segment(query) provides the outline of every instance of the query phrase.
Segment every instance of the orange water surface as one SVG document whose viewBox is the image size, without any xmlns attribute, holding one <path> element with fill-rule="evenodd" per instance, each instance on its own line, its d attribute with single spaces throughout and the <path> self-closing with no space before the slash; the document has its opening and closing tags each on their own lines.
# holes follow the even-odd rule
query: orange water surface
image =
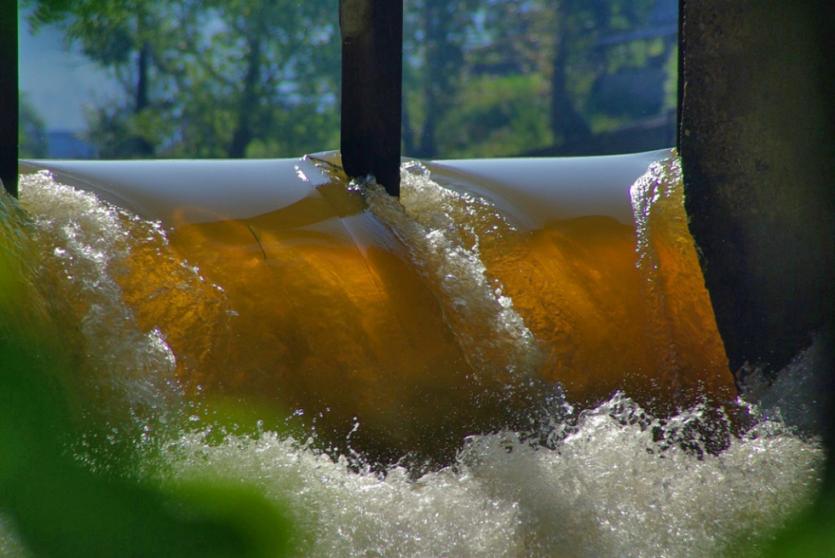
<svg viewBox="0 0 835 558">
<path fill-rule="evenodd" d="M 510 426 L 522 428 L 538 400 L 562 386 L 571 405 L 593 405 L 620 389 L 654 412 L 668 412 L 705 396 L 722 401 L 736 394 L 684 214 L 678 163 L 672 159 L 656 166 L 632 187 L 635 224 L 625 224 L 612 217 L 591 215 L 551 221 L 540 227 L 519 228 L 486 201 L 445 189 L 424 176 L 412 178 L 446 196 L 444 204 L 417 208 L 394 217 L 374 207 L 368 196 L 349 187 L 338 171 L 329 170 L 330 181 L 285 208 L 249 218 L 175 223 L 168 236 L 173 250 L 197 269 L 205 281 L 171 289 L 179 259 L 160 259 L 156 252 L 136 250 L 120 280 L 124 295 L 144 327 L 159 327 L 177 357 L 177 374 L 194 398 L 241 400 L 253 408 L 286 414 L 294 410 L 322 441 L 344 449 L 345 445 L 387 461 L 409 453 L 448 458 L 466 435 Z M 458 280 L 453 273 L 441 276 L 448 253 L 421 253 L 409 245 L 416 230 L 422 239 L 441 234 L 452 248 L 478 257 L 486 280 L 523 321 L 524 336 L 503 339 L 485 302 L 452 293 L 444 282 Z M 398 230 L 397 219 L 415 220 L 417 229 Z"/>
</svg>

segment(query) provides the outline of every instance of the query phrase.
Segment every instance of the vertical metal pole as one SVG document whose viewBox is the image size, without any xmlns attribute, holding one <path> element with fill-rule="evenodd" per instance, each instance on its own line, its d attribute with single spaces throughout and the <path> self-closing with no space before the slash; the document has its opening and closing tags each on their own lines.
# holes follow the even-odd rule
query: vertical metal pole
<svg viewBox="0 0 835 558">
<path fill-rule="evenodd" d="M 17 2 L 13 0 L 3 0 L 0 4 L 0 179 L 8 193 L 17 197 L 18 167 L 18 128 L 19 124 L 18 91 L 18 39 Z"/>
<path fill-rule="evenodd" d="M 401 112 L 402 78 L 403 0 L 340 0 L 340 25 L 342 37 L 341 147 L 343 168 L 350 177 L 373 175 L 389 194 L 398 196 L 400 188 Z"/>
</svg>

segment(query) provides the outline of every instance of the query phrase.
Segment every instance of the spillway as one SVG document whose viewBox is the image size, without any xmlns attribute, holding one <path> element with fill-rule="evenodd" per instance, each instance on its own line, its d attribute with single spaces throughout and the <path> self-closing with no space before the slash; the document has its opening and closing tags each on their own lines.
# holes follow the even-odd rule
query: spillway
<svg viewBox="0 0 835 558">
<path fill-rule="evenodd" d="M 212 188 L 185 184 L 182 189 L 74 188 L 72 165 L 22 175 L 20 205 L 4 197 L 3 244 L 8 271 L 25 284 L 18 298 L 4 302 L 4 322 L 19 319 L 21 308 L 35 309 L 58 323 L 71 367 L 64 378 L 80 420 L 99 425 L 71 449 L 89 468 L 106 467 L 110 447 L 130 446 L 138 475 L 164 484 L 181 478 L 218 477 L 244 482 L 292 510 L 296 553 L 313 556 L 714 556 L 752 549 L 814 493 L 822 454 L 816 442 L 738 399 L 686 225 L 679 160 L 669 155 L 649 164 L 629 188 L 566 188 L 559 197 L 544 187 L 550 178 L 531 164 L 529 186 L 515 190 L 506 184 L 527 179 L 509 163 L 482 176 L 468 162 L 403 163 L 400 203 L 371 181 L 347 181 L 334 154 L 293 162 L 290 186 L 259 191 L 260 204 L 211 202 Z M 9 526 L 5 548 L 26 555 Z"/>
</svg>

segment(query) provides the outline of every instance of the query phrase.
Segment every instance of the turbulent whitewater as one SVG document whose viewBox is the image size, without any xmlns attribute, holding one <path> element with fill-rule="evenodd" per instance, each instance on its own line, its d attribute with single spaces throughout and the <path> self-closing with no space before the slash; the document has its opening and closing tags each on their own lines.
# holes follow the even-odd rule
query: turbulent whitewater
<svg viewBox="0 0 835 558">
<path fill-rule="evenodd" d="M 236 370 L 227 360 L 257 333 L 243 327 L 248 306 L 235 305 L 240 288 L 183 254 L 183 232 L 166 229 L 58 182 L 45 172 L 21 176 L 21 212 L 10 210 L 1 241 L 32 246 L 27 274 L 76 342 L 78 395 L 94 420 L 107 422 L 113 445 L 129 442 L 137 452 L 136 474 L 164 483 L 183 478 L 222 478 L 251 485 L 292 512 L 300 556 L 662 557 L 739 556 L 741 548 L 754 554 L 764 538 L 811 499 L 817 485 L 822 452 L 817 442 L 739 402 L 688 398 L 686 408 L 664 413 L 636 402 L 629 385 L 589 405 L 571 398 L 595 378 L 566 381 L 567 391 L 548 379 L 563 372 L 547 364 L 561 354 L 557 342 L 576 343 L 582 330 L 563 328 L 551 340 L 542 334 L 551 318 L 517 296 L 519 262 L 542 238 L 506 218 L 487 200 L 440 185 L 419 163 L 404 165 L 401 206 L 372 184 L 343 184 L 339 196 L 354 196 L 402 250 L 397 265 L 412 265 L 451 334 L 437 340 L 438 347 L 453 346 L 461 373 L 449 389 L 467 382 L 483 389 L 509 388 L 494 400 L 478 389 L 460 396 L 460 406 L 481 404 L 489 410 L 520 403 L 537 405 L 536 413 L 481 431 L 468 430 L 482 424 L 462 410 L 453 457 L 416 468 L 414 459 L 392 464 L 369 458 L 351 440 L 376 432 L 348 410 L 343 411 L 352 424 L 345 434 L 340 417 L 324 432 L 329 412 L 290 406 L 278 421 L 268 414 L 250 431 L 214 421 L 212 391 L 246 399 L 246 361 Z M 676 340 L 687 333 L 666 327 L 686 306 L 659 269 L 691 248 L 657 239 L 683 223 L 661 222 L 651 204 L 680 204 L 678 163 L 672 160 L 656 165 L 632 187 L 636 224 L 633 266 L 647 279 L 642 296 L 655 319 L 647 326 L 663 347 L 657 361 L 686 371 L 687 347 Z M 288 260 L 270 264 L 283 273 L 306 273 L 315 268 L 323 280 L 336 281 L 317 259 L 294 252 L 251 224 L 240 233 L 256 239 L 261 249 L 241 255 L 255 274 L 278 253 Z M 381 431 L 406 433 L 379 446 L 424 440 L 409 429 L 446 427 L 428 413 L 446 402 L 428 397 L 427 411 L 399 419 L 417 424 L 395 426 L 399 411 L 365 407 L 370 422 L 378 417 Z M 28 555 L 8 524 L 0 546 L 3 555 Z M 100 467 L 106 456 L 90 452 L 82 439 L 72 450 L 88 467 Z M 359 244 L 350 250 L 385 283 L 372 250 Z M 372 383 L 387 370 L 355 371 L 345 381 Z M 348 345 L 352 330 L 336 333 L 343 352 L 366 354 Z M 290 310 L 280 315 L 305 332 L 313 328 Z M 277 342 L 275 360 L 302 358 Z M 349 217 L 341 220 L 354 236 L 365 230 Z M 568 280 L 565 296 L 585 294 Z M 343 273 L 350 276 L 354 260 L 344 259 Z M 335 431 L 345 442 L 321 442 Z M 563 300 L 544 290 L 536 293 L 546 300 Z M 557 223 L 560 239 L 574 231 Z M 439 370 L 437 378 L 454 377 L 452 370 Z M 357 344 L 373 344 L 355 330 Z M 568 308 L 553 319 L 570 320 Z M 526 281 L 538 278 L 522 268 Z M 341 363 L 354 366 L 349 354 Z"/>
</svg>

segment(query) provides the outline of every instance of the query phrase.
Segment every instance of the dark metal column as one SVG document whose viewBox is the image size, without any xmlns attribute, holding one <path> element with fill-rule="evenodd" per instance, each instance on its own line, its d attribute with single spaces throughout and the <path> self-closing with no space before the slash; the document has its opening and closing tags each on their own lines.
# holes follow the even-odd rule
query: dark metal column
<svg viewBox="0 0 835 558">
<path fill-rule="evenodd" d="M 747 364 L 774 373 L 811 342 L 811 335 L 833 319 L 835 237 L 835 148 L 833 143 L 832 60 L 830 45 L 831 4 L 817 0 L 702 0 L 681 2 L 682 98 L 679 144 L 683 162 L 687 210 L 720 331 L 736 378 Z"/>
<path fill-rule="evenodd" d="M 18 168 L 18 126 L 19 122 L 18 105 L 18 47 L 17 2 L 13 0 L 3 0 L 0 4 L 0 179 L 8 192 L 12 195 L 17 196 Z"/>
<path fill-rule="evenodd" d="M 400 174 L 402 68 L 402 32 L 403 10 L 402 0 L 340 0 L 340 24 L 342 35 L 341 149 L 343 166 L 347 174 L 353 178 L 373 174 L 392 196 L 399 196 Z"/>
</svg>

